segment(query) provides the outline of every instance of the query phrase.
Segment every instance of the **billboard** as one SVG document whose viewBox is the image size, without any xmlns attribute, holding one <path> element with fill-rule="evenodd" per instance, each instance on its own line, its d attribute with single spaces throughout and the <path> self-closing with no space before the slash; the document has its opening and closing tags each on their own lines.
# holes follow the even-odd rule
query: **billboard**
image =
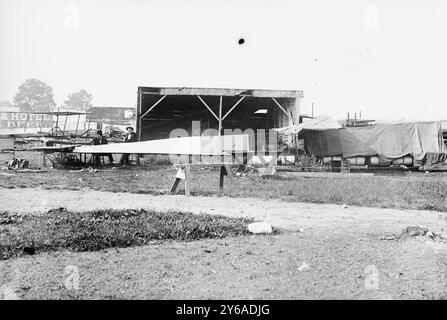
<svg viewBox="0 0 447 320">
<path fill-rule="evenodd" d="M 14 133 L 33 132 L 37 132 L 41 128 L 53 128 L 53 116 L 50 114 L 26 113 L 27 112 L 0 112 L 0 133 Z"/>
</svg>

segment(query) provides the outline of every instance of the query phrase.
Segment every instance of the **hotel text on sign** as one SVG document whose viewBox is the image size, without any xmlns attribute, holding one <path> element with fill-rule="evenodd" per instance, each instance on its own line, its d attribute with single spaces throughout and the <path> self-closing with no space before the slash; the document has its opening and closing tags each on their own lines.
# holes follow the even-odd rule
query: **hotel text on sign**
<svg viewBox="0 0 447 320">
<path fill-rule="evenodd" d="M 22 128 L 29 127 L 27 128 L 52 127 L 53 125 L 53 116 L 49 114 L 40 114 L 26 113 L 6 112 L 2 112 L 0 115 L 0 128 Z"/>
</svg>

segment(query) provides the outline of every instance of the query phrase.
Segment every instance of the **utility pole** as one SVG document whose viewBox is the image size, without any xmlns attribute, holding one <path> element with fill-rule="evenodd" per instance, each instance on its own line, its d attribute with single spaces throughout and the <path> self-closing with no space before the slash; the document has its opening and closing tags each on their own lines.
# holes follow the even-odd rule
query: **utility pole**
<svg viewBox="0 0 447 320">
<path fill-rule="evenodd" d="M 314 118 L 314 104 L 312 101 L 312 118 Z"/>
</svg>

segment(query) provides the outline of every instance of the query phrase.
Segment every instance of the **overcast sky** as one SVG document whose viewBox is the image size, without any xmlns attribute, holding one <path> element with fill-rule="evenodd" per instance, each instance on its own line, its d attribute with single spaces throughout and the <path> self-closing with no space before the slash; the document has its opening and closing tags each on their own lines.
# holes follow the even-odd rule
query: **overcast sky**
<svg viewBox="0 0 447 320">
<path fill-rule="evenodd" d="M 90 0 L 86 1 L 72 0 L 0 0 L 0 100 L 12 100 L 20 84 L 32 77 L 42 80 L 53 87 L 56 102 L 59 106 L 69 93 L 83 88 L 93 94 L 95 106 L 130 106 L 135 105 L 137 86 L 184 86 L 304 90 L 301 113 L 311 113 L 311 102 L 315 103 L 316 114 L 327 114 L 339 119 L 344 118 L 347 111 L 362 111 L 363 118 L 414 119 L 426 120 L 447 118 L 447 95 L 444 88 L 447 84 L 447 2 L 439 0 L 341 1 L 254 1 L 230 0 L 214 1 Z M 242 45 L 238 44 L 239 37 L 247 41 Z"/>
</svg>

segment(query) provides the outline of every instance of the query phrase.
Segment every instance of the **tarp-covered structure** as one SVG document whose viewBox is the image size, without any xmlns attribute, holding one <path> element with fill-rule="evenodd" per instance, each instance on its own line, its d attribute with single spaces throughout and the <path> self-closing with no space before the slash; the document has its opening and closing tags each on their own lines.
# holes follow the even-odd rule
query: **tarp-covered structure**
<svg viewBox="0 0 447 320">
<path fill-rule="evenodd" d="M 412 156 L 416 164 L 426 163 L 427 157 L 429 157 L 431 162 L 436 162 L 440 159 L 444 159 L 447 152 L 445 144 L 443 142 L 440 122 L 417 122 L 415 123 L 383 124 L 376 124 L 371 126 L 359 127 L 348 127 L 337 129 L 318 130 L 304 129 L 300 132 L 300 138 L 303 138 L 305 142 L 305 148 L 308 153 L 318 156 L 341 156 L 345 158 L 360 156 L 373 156 L 377 155 L 384 163 L 408 155 Z"/>
<path fill-rule="evenodd" d="M 272 129 L 281 134 L 288 135 L 297 134 L 301 131 L 305 129 L 312 130 L 319 130 L 336 129 L 342 127 L 338 122 L 329 116 L 325 115 L 318 117 L 306 122 L 286 127 Z"/>
<path fill-rule="evenodd" d="M 282 142 L 283 142 L 291 147 L 298 142 L 297 138 L 299 133 L 303 130 L 316 130 L 316 131 L 342 128 L 342 126 L 335 120 L 327 115 L 323 115 L 306 122 L 280 128 L 274 128 L 273 130 L 277 132 L 281 137 Z"/>
</svg>

